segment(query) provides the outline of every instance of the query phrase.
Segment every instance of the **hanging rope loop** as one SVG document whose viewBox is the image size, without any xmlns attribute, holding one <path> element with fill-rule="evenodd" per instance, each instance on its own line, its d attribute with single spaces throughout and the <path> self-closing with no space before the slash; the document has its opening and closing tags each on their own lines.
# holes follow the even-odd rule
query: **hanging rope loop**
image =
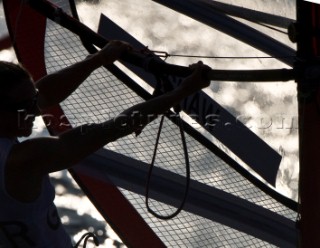
<svg viewBox="0 0 320 248">
<path fill-rule="evenodd" d="M 85 248 L 87 245 L 88 239 L 91 238 L 93 239 L 95 246 L 99 246 L 99 242 L 98 239 L 95 234 L 91 232 L 86 232 L 88 233 L 83 234 L 79 241 L 78 241 L 74 247 L 74 248 L 78 248 L 82 241 L 84 241 L 83 243 L 83 247 Z"/>
<path fill-rule="evenodd" d="M 189 189 L 190 181 L 190 166 L 187 146 L 185 137 L 184 133 L 183 124 L 181 120 L 180 113 L 181 109 L 180 105 L 174 106 L 175 111 L 178 116 L 178 124 L 183 147 L 186 169 L 186 178 L 185 189 L 183 197 L 180 206 L 176 210 L 176 211 L 171 214 L 165 216 L 157 213 L 149 207 L 149 198 L 150 184 L 152 173 L 154 166 L 161 134 L 164 120 L 164 114 L 161 118 L 156 140 L 152 159 L 148 173 L 146 185 L 146 192 L 145 196 L 146 202 L 146 207 L 149 213 L 160 219 L 164 220 L 168 220 L 173 218 L 179 214 L 182 210 L 186 201 Z M 156 88 L 153 95 L 156 96 L 169 91 L 173 90 L 173 86 L 167 76 L 157 76 L 157 83 Z"/>
</svg>

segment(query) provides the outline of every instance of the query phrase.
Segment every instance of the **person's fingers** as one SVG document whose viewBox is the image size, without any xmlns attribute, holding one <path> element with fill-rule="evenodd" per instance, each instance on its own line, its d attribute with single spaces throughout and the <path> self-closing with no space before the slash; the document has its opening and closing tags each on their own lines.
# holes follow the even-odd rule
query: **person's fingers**
<svg viewBox="0 0 320 248">
<path fill-rule="evenodd" d="M 202 61 L 198 61 L 197 63 L 190 64 L 189 67 L 190 68 L 194 70 L 202 66 L 203 64 L 203 62 Z"/>
<path fill-rule="evenodd" d="M 132 49 L 132 47 L 130 43 L 123 41 L 117 40 L 113 40 L 115 41 L 110 41 L 112 45 L 117 46 L 121 48 L 123 48 L 127 50 L 130 49 Z"/>
</svg>

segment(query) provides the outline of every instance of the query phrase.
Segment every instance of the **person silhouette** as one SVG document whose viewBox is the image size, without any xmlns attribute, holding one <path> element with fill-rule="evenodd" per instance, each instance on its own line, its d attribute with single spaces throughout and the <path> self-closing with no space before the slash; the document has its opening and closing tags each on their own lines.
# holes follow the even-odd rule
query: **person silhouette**
<svg viewBox="0 0 320 248">
<path fill-rule="evenodd" d="M 29 138 L 21 142 L 17 141 L 19 137 L 28 137 L 32 134 L 33 125 L 36 116 L 40 115 L 41 110 L 62 102 L 96 69 L 101 66 L 110 64 L 132 49 L 130 45 L 121 41 L 110 41 L 103 49 L 81 61 L 59 71 L 44 77 L 34 83 L 28 71 L 23 66 L 7 62 L 0 62 L 0 112 L 1 116 L 0 129 L 0 247 L 55 247 L 59 248 L 72 247 L 72 243 L 61 222 L 54 201 L 55 191 L 50 182 L 49 173 L 69 168 L 85 157 L 107 144 L 131 133 L 141 131 L 141 129 L 155 118 L 177 104 L 185 97 L 209 85 L 210 81 L 202 75 L 211 68 L 201 62 L 191 65 L 192 74 L 184 79 L 178 87 L 169 92 L 133 106 L 127 109 L 114 118 L 101 123 L 83 125 L 69 130 L 57 136 Z"/>
</svg>

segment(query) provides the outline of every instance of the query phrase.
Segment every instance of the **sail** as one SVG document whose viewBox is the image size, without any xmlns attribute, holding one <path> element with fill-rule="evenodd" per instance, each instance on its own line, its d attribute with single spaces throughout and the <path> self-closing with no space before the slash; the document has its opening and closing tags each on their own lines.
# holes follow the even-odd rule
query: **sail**
<svg viewBox="0 0 320 248">
<path fill-rule="evenodd" d="M 130 136 L 109 144 L 100 151 L 92 155 L 73 169 L 72 174 L 104 217 L 114 228 L 129 247 L 175 247 L 179 246 L 194 247 L 220 247 L 229 246 L 246 247 L 253 246 L 264 247 L 269 246 L 294 247 L 297 241 L 297 235 L 295 227 L 296 203 L 282 196 L 249 169 L 251 167 L 266 168 L 266 166 L 259 167 L 259 163 L 268 163 L 268 157 L 259 161 L 249 162 L 248 157 L 253 159 L 258 157 L 246 139 L 252 135 L 257 144 L 262 144 L 268 150 L 268 146 L 242 124 L 239 133 L 246 132 L 242 140 L 235 139 L 229 146 L 225 138 L 217 137 L 220 133 L 209 133 L 201 122 L 196 123 L 186 118 L 184 124 L 192 175 L 188 197 L 183 211 L 175 218 L 167 222 L 156 219 L 146 211 L 144 199 L 145 183 L 159 122 L 152 123 L 137 137 Z M 92 41 L 83 26 L 75 24 L 78 34 L 60 26 L 67 24 L 64 13 L 71 15 L 69 3 L 59 1 L 51 3 L 41 12 L 40 5 L 47 1 L 30 1 L 32 8 L 28 5 L 23 5 L 17 0 L 4 1 L 9 26 L 16 42 L 15 47 L 19 60 L 24 63 L 36 79 L 82 59 L 88 54 L 87 43 Z M 58 133 L 74 126 L 89 122 L 96 123 L 113 117 L 127 107 L 152 97 L 150 89 L 155 88 L 153 75 L 151 81 L 137 72 L 144 83 L 121 65 L 96 70 L 81 86 L 78 90 L 59 106 L 44 113 L 45 120 L 52 133 Z M 156 161 L 156 169 L 151 177 L 150 195 L 152 208 L 157 212 L 164 215 L 171 213 L 179 206 L 185 185 L 185 156 L 174 116 L 166 117 Z M 189 100 L 195 105 L 192 109 L 197 109 L 197 113 L 202 119 L 206 113 L 204 107 L 214 104 L 212 110 L 219 106 L 220 111 L 210 113 L 233 116 L 202 91 L 199 98 Z M 111 33 L 121 28 L 103 15 L 99 21 L 101 29 L 100 34 L 116 38 Z M 52 20 L 46 19 L 45 13 L 51 6 L 55 11 Z M 133 35 L 122 30 L 121 37 L 129 36 L 133 39 Z M 245 156 L 237 151 L 247 152 L 246 148 L 253 151 Z M 171 82 L 179 81 L 179 77 L 172 77 Z M 291 57 L 292 50 L 284 47 Z M 233 148 L 234 143 L 240 146 L 238 150 Z M 240 118 L 232 117 L 240 123 Z M 38 55 L 30 57 L 31 53 Z M 35 36 L 30 36 L 31 31 Z M 140 233 L 144 234 L 143 240 Z"/>
</svg>

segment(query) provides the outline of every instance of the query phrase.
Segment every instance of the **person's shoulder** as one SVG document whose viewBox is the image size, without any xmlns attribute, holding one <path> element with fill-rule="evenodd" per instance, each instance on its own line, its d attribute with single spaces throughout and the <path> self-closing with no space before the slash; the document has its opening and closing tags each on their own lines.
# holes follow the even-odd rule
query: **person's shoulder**
<svg viewBox="0 0 320 248">
<path fill-rule="evenodd" d="M 11 149 L 16 143 L 16 141 L 15 140 L 3 137 L 0 137 L 0 154 L 1 158 L 7 157 L 7 156 Z"/>
<path fill-rule="evenodd" d="M 2 145 L 15 144 L 16 142 L 16 140 L 14 139 L 9 138 L 5 137 L 1 137 L 0 135 L 0 145 Z"/>
</svg>

